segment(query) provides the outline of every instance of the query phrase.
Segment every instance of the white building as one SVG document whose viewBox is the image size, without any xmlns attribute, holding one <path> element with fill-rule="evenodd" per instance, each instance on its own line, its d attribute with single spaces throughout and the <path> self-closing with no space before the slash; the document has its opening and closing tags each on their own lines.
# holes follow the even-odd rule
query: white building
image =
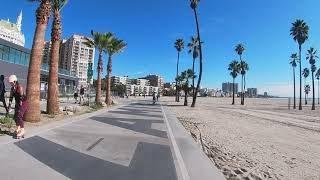
<svg viewBox="0 0 320 180">
<path fill-rule="evenodd" d="M 22 26 L 22 11 L 21 11 L 17 19 L 16 23 L 13 23 L 8 20 L 0 20 L 0 38 L 8 41 L 13 43 L 24 47 L 25 43 L 25 39 L 24 35 L 21 30 Z"/>
<path fill-rule="evenodd" d="M 137 85 L 144 86 L 150 86 L 150 84 L 149 80 L 145 79 L 137 79 Z"/>
<path fill-rule="evenodd" d="M 129 83 L 129 79 L 128 76 L 112 76 L 111 79 L 112 84 L 117 85 L 121 84 L 123 85 L 127 85 Z"/>
<path fill-rule="evenodd" d="M 87 42 L 86 37 L 78 35 L 74 35 L 71 37 L 63 43 L 62 42 L 60 60 L 59 65 L 66 69 L 70 70 L 71 74 L 77 77 L 79 86 L 82 85 L 86 85 L 87 83 L 87 77 L 88 63 L 94 63 L 95 49 L 86 45 L 84 42 Z M 93 78 L 89 81 L 93 82 Z"/>
</svg>

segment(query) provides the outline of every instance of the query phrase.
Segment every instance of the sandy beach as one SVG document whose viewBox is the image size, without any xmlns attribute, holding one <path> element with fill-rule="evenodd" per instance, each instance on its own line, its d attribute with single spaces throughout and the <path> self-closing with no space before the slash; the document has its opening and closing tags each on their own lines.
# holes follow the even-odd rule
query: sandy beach
<svg viewBox="0 0 320 180">
<path fill-rule="evenodd" d="M 174 102 L 174 97 L 162 97 L 161 101 L 173 111 L 184 126 L 199 143 L 211 160 L 223 173 L 227 179 L 257 179 L 312 180 L 320 180 L 320 107 L 317 103 L 316 111 L 311 111 L 311 101 L 308 106 L 305 106 L 303 111 L 288 109 L 288 99 L 246 99 L 246 106 L 240 106 L 240 99 L 236 99 L 236 105 L 232 106 L 230 98 L 198 98 L 197 104 L 197 108 L 184 107 L 182 98 L 180 103 Z M 188 102 L 191 104 L 191 97 Z"/>
</svg>

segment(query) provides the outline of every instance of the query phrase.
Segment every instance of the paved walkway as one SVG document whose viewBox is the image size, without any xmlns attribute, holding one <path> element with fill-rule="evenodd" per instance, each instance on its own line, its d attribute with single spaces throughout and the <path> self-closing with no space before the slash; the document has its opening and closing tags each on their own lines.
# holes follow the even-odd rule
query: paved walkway
<svg viewBox="0 0 320 180">
<path fill-rule="evenodd" d="M 93 180 L 99 179 L 122 180 L 167 180 L 190 179 L 188 172 L 181 173 L 183 169 L 181 165 L 181 154 L 177 156 L 177 151 L 172 144 L 172 129 L 168 130 L 168 119 L 164 116 L 160 105 L 152 105 L 150 101 L 138 101 L 138 102 L 116 108 L 108 111 L 106 110 L 101 111 L 92 116 L 88 116 L 78 120 L 72 120 L 72 122 L 64 122 L 58 126 L 42 130 L 38 133 L 28 132 L 31 137 L 21 140 L 10 140 L 6 137 L 7 144 L 0 140 L 0 179 L 24 180 L 33 179 L 60 180 L 60 179 Z"/>
</svg>

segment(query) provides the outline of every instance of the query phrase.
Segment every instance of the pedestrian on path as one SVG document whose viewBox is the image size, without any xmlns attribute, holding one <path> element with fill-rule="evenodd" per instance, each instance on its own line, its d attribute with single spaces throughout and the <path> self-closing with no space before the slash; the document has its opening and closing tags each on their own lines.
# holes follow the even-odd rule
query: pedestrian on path
<svg viewBox="0 0 320 180">
<path fill-rule="evenodd" d="M 76 86 L 74 94 L 75 104 L 78 103 L 78 95 L 79 97 L 78 92 L 78 88 Z"/>
<path fill-rule="evenodd" d="M 84 89 L 83 85 L 81 85 L 80 92 L 80 100 L 79 104 L 81 104 L 82 100 L 84 102 L 85 89 Z"/>
<path fill-rule="evenodd" d="M 157 93 L 153 92 L 153 104 L 157 103 L 156 102 L 156 94 Z"/>
<path fill-rule="evenodd" d="M 9 111 L 9 110 L 6 104 L 5 97 L 5 88 L 4 79 L 4 75 L 1 75 L 0 78 L 0 102 L 2 102 L 6 111 L 6 115 L 8 115 Z"/>
<path fill-rule="evenodd" d="M 25 95 L 23 86 L 19 84 L 17 79 L 16 75 L 11 75 L 9 78 L 9 82 L 11 86 L 10 98 L 9 103 L 8 109 L 12 108 L 11 107 L 12 101 L 14 97 L 15 101 L 15 106 L 14 119 L 17 127 L 15 131 L 16 138 L 18 139 L 22 137 L 24 137 L 25 132 L 23 119 L 24 117 L 24 115 L 27 110 L 27 104 L 26 97 Z"/>
</svg>

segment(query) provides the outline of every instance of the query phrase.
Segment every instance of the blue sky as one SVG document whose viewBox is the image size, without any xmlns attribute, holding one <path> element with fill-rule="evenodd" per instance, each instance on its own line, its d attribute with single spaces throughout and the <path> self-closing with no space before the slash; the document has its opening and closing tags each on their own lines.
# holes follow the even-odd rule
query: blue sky
<svg viewBox="0 0 320 180">
<path fill-rule="evenodd" d="M 297 51 L 297 46 L 290 36 L 289 31 L 292 22 L 298 18 L 304 19 L 310 25 L 310 38 L 304 46 L 304 51 L 311 46 L 319 49 L 320 31 L 320 16 L 318 12 L 320 1 L 316 0 L 274 0 L 264 1 L 244 0 L 240 1 L 234 0 L 217 1 L 209 0 L 201 0 L 199 7 L 199 14 L 202 37 L 204 44 L 204 63 L 203 86 L 213 88 L 221 88 L 221 82 L 231 81 L 227 67 L 231 60 L 238 58 L 233 47 L 238 43 L 243 42 L 247 49 L 244 56 L 250 66 L 250 70 L 247 76 L 247 87 L 259 87 L 259 92 L 267 91 L 275 95 L 291 95 L 292 70 L 288 64 L 290 54 Z M 182 38 L 187 42 L 195 32 L 194 18 L 188 0 L 142 0 L 138 1 L 124 0 L 113 1 L 97 0 L 86 1 L 82 0 L 71 0 L 63 10 L 63 37 L 67 38 L 74 34 L 89 35 L 90 30 L 105 32 L 111 31 L 128 43 L 127 49 L 121 54 L 114 57 L 113 75 L 119 75 L 140 76 L 151 73 L 162 74 L 166 81 L 173 81 L 175 74 L 175 70 L 177 54 L 173 46 L 175 39 Z M 0 14 L 0 18 L 15 21 L 19 11 L 23 9 L 23 24 L 22 29 L 26 37 L 26 47 L 31 47 L 35 24 L 34 12 L 38 4 L 20 0 L 10 0 L 3 4 Z M 181 71 L 191 67 L 192 63 L 191 57 L 186 50 L 182 53 L 181 64 Z M 51 22 L 50 21 L 46 40 L 49 40 Z M 309 67 L 307 61 L 303 60 L 303 67 Z M 236 80 L 240 83 L 240 77 Z"/>
</svg>

